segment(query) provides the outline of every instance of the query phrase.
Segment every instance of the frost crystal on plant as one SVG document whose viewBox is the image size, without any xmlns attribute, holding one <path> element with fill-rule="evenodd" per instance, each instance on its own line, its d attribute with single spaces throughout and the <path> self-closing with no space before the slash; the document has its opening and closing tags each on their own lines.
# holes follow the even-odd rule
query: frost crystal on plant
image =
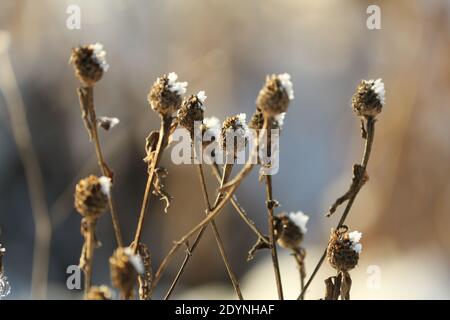
<svg viewBox="0 0 450 320">
<path fill-rule="evenodd" d="M 292 100 L 294 99 L 294 94 L 293 85 L 291 81 L 291 77 L 290 74 L 286 73 L 278 75 L 278 79 L 280 80 L 281 84 L 285 90 L 288 95 L 289 99 Z"/>
<path fill-rule="evenodd" d="M 203 125 L 205 129 L 205 136 L 211 137 L 215 137 L 215 139 L 217 139 L 220 133 L 221 128 L 221 124 L 220 120 L 216 117 L 208 117 L 203 119 Z"/>
<path fill-rule="evenodd" d="M 348 234 L 349 239 L 352 245 L 352 248 L 355 252 L 360 253 L 361 253 L 362 249 L 362 244 L 361 246 L 360 240 L 362 236 L 362 233 L 357 231 L 353 231 Z"/>
<path fill-rule="evenodd" d="M 178 76 L 175 72 L 171 72 L 168 76 L 168 86 L 170 91 L 179 94 L 177 95 L 182 95 L 186 93 L 188 83 L 186 82 L 177 82 Z"/>
<path fill-rule="evenodd" d="M 371 88 L 377 95 L 378 99 L 383 106 L 385 105 L 385 88 L 381 78 L 380 78 L 376 80 L 371 80 L 368 82 L 372 85 Z"/>
<path fill-rule="evenodd" d="M 196 96 L 197 96 L 197 97 L 200 101 L 203 104 L 205 101 L 207 97 L 205 94 L 205 91 L 199 91 Z"/>
<path fill-rule="evenodd" d="M 114 128 L 118 123 L 119 125 L 120 121 L 118 118 L 114 117 L 109 117 L 103 116 L 105 117 L 99 117 L 98 119 L 100 127 L 101 125 L 104 129 L 108 130 Z"/>
<path fill-rule="evenodd" d="M 97 43 L 89 45 L 89 49 L 93 50 L 93 59 L 99 64 L 101 68 L 104 72 L 108 71 L 109 67 L 109 65 L 106 61 L 105 56 L 106 58 L 106 52 L 103 48 L 103 45 L 97 42 Z"/>
<path fill-rule="evenodd" d="M 285 113 L 281 113 L 274 118 L 280 130 L 281 128 L 282 130 L 284 123 L 284 121 L 286 113 L 284 112 Z"/>
<path fill-rule="evenodd" d="M 237 115 L 238 122 L 237 120 L 236 126 L 242 127 L 237 130 L 242 130 L 242 134 L 245 139 L 249 138 L 251 134 L 250 131 L 250 130 L 246 122 L 246 115 L 245 113 L 241 113 Z"/>
<path fill-rule="evenodd" d="M 125 250 L 125 254 L 127 254 L 129 258 L 130 263 L 132 264 L 138 274 L 143 274 L 145 271 L 144 265 L 141 257 L 138 255 L 133 254 L 133 250 L 129 247 L 128 246 Z"/>
<path fill-rule="evenodd" d="M 98 180 L 100 184 L 102 193 L 109 197 L 110 196 L 111 184 L 112 186 L 111 180 L 109 177 L 103 176 L 98 179 Z"/>
<path fill-rule="evenodd" d="M 294 224 L 297 225 L 297 226 L 304 235 L 307 231 L 307 229 L 306 225 L 309 219 L 309 216 L 305 215 L 303 212 L 299 211 L 295 212 L 293 212 L 289 213 L 289 217 Z"/>
</svg>

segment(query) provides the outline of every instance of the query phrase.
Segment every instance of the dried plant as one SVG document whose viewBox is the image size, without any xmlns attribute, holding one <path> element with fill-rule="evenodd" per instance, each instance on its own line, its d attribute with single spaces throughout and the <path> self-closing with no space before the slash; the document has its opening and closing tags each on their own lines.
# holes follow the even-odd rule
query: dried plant
<svg viewBox="0 0 450 320">
<path fill-rule="evenodd" d="M 6 252 L 6 250 L 0 243 L 0 300 L 5 297 L 9 295 L 10 291 L 10 286 L 7 278 L 4 272 L 3 258 Z"/>
<path fill-rule="evenodd" d="M 70 61 L 74 66 L 76 75 L 84 85 L 78 90 L 83 119 L 90 137 L 94 141 L 99 164 L 104 176 L 100 178 L 92 176 L 80 181 L 76 188 L 75 207 L 82 216 L 82 232 L 86 240 L 80 262 L 86 276 L 85 290 L 87 299 L 109 299 L 111 295 L 107 287 L 91 287 L 93 249 L 96 243 L 95 226 L 98 217 L 109 208 L 112 215 L 118 246 L 109 260 L 112 284 L 119 290 L 122 299 L 133 299 L 138 285 L 140 300 L 150 300 L 162 277 L 178 250 L 186 247 L 186 255 L 164 298 L 170 299 L 187 265 L 199 244 L 206 229 L 210 226 L 231 282 L 238 298 L 243 299 L 238 280 L 231 267 L 220 232 L 215 220 L 226 204 L 230 202 L 241 219 L 256 236 L 256 244 L 249 250 L 248 261 L 253 260 L 257 251 L 266 249 L 270 251 L 279 300 L 284 298 L 277 249 L 277 245 L 291 252 L 299 271 L 300 291 L 299 299 L 303 299 L 306 291 L 326 258 L 338 274 L 325 280 L 326 288 L 326 299 L 350 299 L 351 279 L 349 271 L 357 265 L 361 248 L 361 233 L 354 231 L 349 233 L 344 223 L 359 191 L 368 180 L 367 167 L 374 138 L 375 118 L 382 110 L 384 103 L 384 83 L 380 80 L 361 81 L 352 100 L 352 107 L 362 123 L 362 136 L 366 143 L 362 163 L 354 165 L 352 182 L 347 192 L 332 205 L 327 216 L 331 216 L 343 203 L 348 202 L 336 229 L 332 231 L 329 243 L 322 257 L 307 282 L 305 266 L 306 249 L 302 245 L 307 230 L 306 225 L 309 218 L 301 212 L 275 214 L 279 203 L 274 197 L 274 189 L 271 172 L 275 165 L 270 157 L 279 151 L 272 141 L 273 135 L 283 128 L 284 117 L 294 97 L 293 85 L 289 74 L 270 75 L 256 98 L 256 109 L 248 128 L 245 113 L 227 118 L 221 126 L 218 118 L 204 118 L 206 95 L 204 91 L 183 98 L 187 90 L 187 82 L 179 82 L 177 75 L 173 72 L 158 78 L 149 90 L 148 101 L 152 110 L 158 113 L 161 122 L 159 131 L 150 131 L 145 144 L 147 171 L 147 180 L 134 239 L 129 247 L 123 247 L 120 231 L 109 188 L 113 181 L 113 174 L 104 161 L 98 137 L 97 126 L 109 130 L 119 122 L 117 118 L 96 117 L 93 102 L 93 87 L 102 77 L 108 67 L 105 60 L 105 52 L 100 44 L 74 48 Z M 145 218 L 151 194 L 157 195 L 165 204 L 166 213 L 173 199 L 165 190 L 163 180 L 169 172 L 160 166 L 161 157 L 172 139 L 172 135 L 179 126 L 189 132 L 193 154 L 204 202 L 206 216 L 177 241 L 173 245 L 154 273 L 149 248 L 141 242 Z M 256 165 L 260 166 L 260 179 L 265 185 L 268 235 L 264 235 L 256 226 L 239 203 L 234 193 Z M 204 149 L 214 143 L 225 156 L 225 162 L 221 168 L 214 153 L 207 155 L 212 172 L 219 183 L 214 200 L 211 204 L 204 168 L 205 164 L 199 161 Z M 249 141 L 251 145 L 249 157 L 243 167 L 232 177 L 234 163 Z M 188 241 L 195 236 L 191 246 Z"/>
</svg>

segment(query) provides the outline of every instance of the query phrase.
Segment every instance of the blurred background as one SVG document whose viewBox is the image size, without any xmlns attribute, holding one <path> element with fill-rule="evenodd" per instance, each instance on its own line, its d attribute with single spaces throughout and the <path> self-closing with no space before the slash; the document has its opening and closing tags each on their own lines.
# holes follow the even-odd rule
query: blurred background
<svg viewBox="0 0 450 320">
<path fill-rule="evenodd" d="M 283 205 L 278 211 L 303 211 L 311 217 L 304 245 L 308 252 L 306 266 L 309 273 L 314 267 L 342 210 L 328 220 L 324 215 L 331 203 L 348 188 L 352 175 L 352 165 L 360 160 L 363 148 L 358 121 L 350 107 L 350 99 L 360 79 L 384 78 L 387 103 L 378 120 L 372 159 L 369 168 L 370 182 L 363 188 L 347 221 L 349 227 L 363 232 L 363 251 L 358 267 L 351 272 L 353 280 L 352 298 L 358 299 L 450 299 L 450 2 L 446 0 L 347 1 L 251 0 L 206 1 L 82 0 L 60 1 L 0 0 L 0 233 L 0 242 L 6 249 L 3 265 L 12 289 L 8 298 L 31 299 L 32 275 L 44 274 L 48 260 L 48 287 L 33 288 L 34 298 L 63 299 L 82 299 L 81 291 L 66 289 L 66 267 L 78 264 L 83 239 L 80 233 L 80 216 L 73 210 L 73 189 L 78 180 L 92 173 L 99 174 L 94 153 L 81 119 L 76 89 L 79 85 L 68 62 L 71 49 L 77 45 L 98 42 L 104 44 L 110 69 L 95 88 L 96 114 L 119 117 L 121 123 L 108 133 L 100 133 L 106 159 L 116 174 L 114 193 L 125 240 L 129 244 L 134 233 L 146 180 L 144 142 L 149 132 L 159 127 L 158 117 L 148 106 L 146 98 L 149 87 L 160 74 L 176 71 L 182 81 L 188 81 L 190 94 L 204 89 L 208 97 L 206 115 L 223 118 L 242 112 L 253 114 L 255 98 L 267 74 L 289 72 L 294 82 L 295 98 L 287 115 L 281 139 L 280 171 L 274 178 L 274 196 Z M 192 165 L 175 166 L 170 162 L 170 152 L 166 152 L 162 165 L 170 171 L 165 186 L 174 199 L 167 215 L 157 197 L 152 197 L 143 240 L 149 245 L 155 269 L 175 241 L 204 216 L 203 200 L 195 169 Z M 256 239 L 228 205 L 217 222 L 233 267 L 241 282 L 244 298 L 276 298 L 276 291 L 269 253 L 260 253 L 252 262 L 246 262 L 247 252 Z M 182 277 L 174 298 L 235 298 L 213 238 L 209 229 Z M 237 191 L 237 198 L 261 230 L 267 230 L 263 187 L 254 172 Z M 103 244 L 95 253 L 93 284 L 110 284 L 108 260 L 115 246 L 111 220 L 106 214 L 98 224 L 98 236 Z M 287 298 L 295 298 L 300 291 L 295 261 L 286 251 L 280 249 L 282 274 Z M 326 263 L 312 284 L 307 298 L 317 299 L 323 296 L 325 278 L 335 273 Z M 163 278 L 155 297 L 161 298 L 185 255 L 181 250 Z M 371 3 L 381 7 L 381 30 L 368 30 L 366 9 Z M 71 30 L 66 27 L 67 7 L 74 4 L 81 8 L 81 30 Z M 30 192 L 23 163 L 32 165 L 28 173 L 44 185 L 37 194 Z M 40 245 L 33 259 L 33 248 L 51 235 L 49 259 Z M 35 157 L 27 145 L 18 147 L 15 137 L 32 143 Z M 208 181 L 212 193 L 216 190 L 216 182 L 210 174 Z M 35 226 L 45 234 L 35 238 Z M 33 215 L 32 200 L 38 212 Z"/>
</svg>

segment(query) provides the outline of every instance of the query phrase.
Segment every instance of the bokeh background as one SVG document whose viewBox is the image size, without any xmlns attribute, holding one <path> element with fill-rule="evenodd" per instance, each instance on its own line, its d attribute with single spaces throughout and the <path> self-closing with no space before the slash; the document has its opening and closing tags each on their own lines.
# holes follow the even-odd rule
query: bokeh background
<svg viewBox="0 0 450 320">
<path fill-rule="evenodd" d="M 363 1 L 359 0 L 208 1 L 80 0 L 0 0 L 0 142 L 0 242 L 7 250 L 4 260 L 5 272 L 13 290 L 8 298 L 31 299 L 32 270 L 45 270 L 45 256 L 33 256 L 36 225 L 50 235 L 45 219 L 35 224 L 30 198 L 39 197 L 29 191 L 23 163 L 34 163 L 28 146 L 18 147 L 13 134 L 26 139 L 26 126 L 42 173 L 44 202 L 37 200 L 39 212 L 49 212 L 51 229 L 48 288 L 34 288 L 34 298 L 79 299 L 82 293 L 66 289 L 66 267 L 78 263 L 82 241 L 79 229 L 80 217 L 72 208 L 74 184 L 89 173 L 98 173 L 93 149 L 82 124 L 76 91 L 78 85 L 68 61 L 72 46 L 99 41 L 104 44 L 110 69 L 95 89 L 97 114 L 120 117 L 121 123 L 110 132 L 100 134 L 107 160 L 115 172 L 116 182 L 114 193 L 126 242 L 132 241 L 146 179 L 146 168 L 143 162 L 145 136 L 159 126 L 157 115 L 147 106 L 146 97 L 149 88 L 157 76 L 173 70 L 189 84 L 189 92 L 207 91 L 207 115 L 223 118 L 244 111 L 249 117 L 254 111 L 254 101 L 267 73 L 290 72 L 294 83 L 295 97 L 287 116 L 281 140 L 280 172 L 274 177 L 275 197 L 286 211 L 302 210 L 311 217 L 304 245 L 308 249 L 307 272 L 314 267 L 341 212 L 328 220 L 323 216 L 331 203 L 347 189 L 351 179 L 352 164 L 358 162 L 363 149 L 358 120 L 351 110 L 349 101 L 360 79 L 383 78 L 387 91 L 387 104 L 378 121 L 373 154 L 369 168 L 370 182 L 362 189 L 348 220 L 350 227 L 363 232 L 363 250 L 359 267 L 352 271 L 354 299 L 450 299 L 450 2 L 446 0 Z M 174 166 L 167 151 L 162 165 L 170 170 L 165 187 L 175 198 L 168 214 L 164 214 L 160 201 L 153 196 L 144 232 L 144 240 L 150 247 L 155 268 L 175 240 L 196 224 L 205 213 L 194 166 Z M 247 252 L 255 238 L 228 205 L 217 221 L 233 266 L 239 275 L 245 298 L 276 298 L 276 293 L 269 253 L 260 253 L 253 262 L 246 263 Z M 174 298 L 235 298 L 211 234 L 208 232 L 189 264 Z M 267 230 L 263 187 L 253 173 L 236 193 L 240 201 L 260 229 Z M 110 219 L 105 214 L 98 226 L 98 236 L 104 245 L 95 254 L 94 284 L 110 284 L 107 260 L 115 245 Z M 287 298 L 295 298 L 300 290 L 295 263 L 289 253 L 279 249 Z M 319 299 L 324 291 L 323 280 L 334 272 L 325 264 L 308 292 L 308 298 Z M 377 4 L 381 7 L 382 30 L 369 30 L 366 26 L 368 4 Z M 81 30 L 66 29 L 67 7 L 72 3 L 81 7 Z M 181 251 L 160 284 L 159 298 L 173 277 L 184 255 Z M 372 270 L 377 270 L 380 286 L 370 287 Z M 211 175 L 208 180 L 212 193 L 217 185 Z M 30 175 L 36 175 L 37 169 L 32 167 Z M 26 114 L 21 113 L 22 101 Z"/>
</svg>

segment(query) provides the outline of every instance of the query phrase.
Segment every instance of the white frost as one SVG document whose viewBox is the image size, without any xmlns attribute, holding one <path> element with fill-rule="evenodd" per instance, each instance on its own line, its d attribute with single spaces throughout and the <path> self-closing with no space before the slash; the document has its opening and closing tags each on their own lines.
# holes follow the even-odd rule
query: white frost
<svg viewBox="0 0 450 320">
<path fill-rule="evenodd" d="M 309 219 L 309 216 L 305 215 L 303 212 L 299 211 L 295 212 L 293 212 L 289 213 L 289 217 L 293 223 L 298 226 L 300 230 L 304 235 L 307 231 L 307 229 L 306 225 Z"/>
<path fill-rule="evenodd" d="M 275 116 L 275 121 L 277 122 L 279 129 L 282 129 L 284 124 L 284 121 L 286 113 L 285 112 L 280 114 L 279 114 Z"/>
<path fill-rule="evenodd" d="M 169 90 L 178 94 L 179 95 L 184 95 L 186 92 L 188 83 L 186 82 L 177 82 L 178 76 L 175 72 L 171 72 L 168 76 L 168 82 Z"/>
<path fill-rule="evenodd" d="M 104 49 L 103 45 L 97 42 L 98 43 L 92 44 L 88 47 L 93 51 L 93 56 L 94 60 L 98 63 L 105 73 L 109 68 L 109 64 L 106 61 L 106 52 Z"/>
<path fill-rule="evenodd" d="M 103 116 L 98 118 L 101 124 L 102 123 L 108 123 L 109 125 L 109 129 L 111 129 L 115 127 L 116 125 L 120 123 L 120 120 L 118 118 L 114 117 L 109 117 Z"/>
<path fill-rule="evenodd" d="M 280 80 L 281 84 L 287 93 L 290 100 L 292 100 L 294 99 L 294 95 L 293 84 L 291 81 L 291 76 L 289 75 L 291 74 L 285 73 L 277 75 L 279 80 Z"/>
<path fill-rule="evenodd" d="M 130 262 L 133 266 L 138 274 L 142 274 L 146 271 L 145 270 L 143 263 L 142 258 L 138 255 L 133 254 L 133 250 L 129 247 L 125 248 L 125 253 L 129 258 Z"/>
<path fill-rule="evenodd" d="M 203 104 L 207 98 L 206 93 L 205 95 L 205 91 L 199 91 L 196 96 L 197 96 L 197 97 L 200 101 Z"/>
<path fill-rule="evenodd" d="M 361 246 L 360 240 L 362 236 L 362 233 L 357 231 L 353 231 L 348 234 L 349 239 L 351 243 L 352 248 L 355 252 L 360 253 L 361 253 L 362 249 L 362 244 Z"/>
<path fill-rule="evenodd" d="M 249 139 L 251 137 L 251 133 L 249 128 L 246 122 L 246 115 L 245 113 L 241 113 L 237 115 L 237 120 L 238 118 L 237 125 L 242 127 L 237 130 L 242 130 L 242 135 L 247 139 Z"/>
<path fill-rule="evenodd" d="M 205 130 L 205 135 L 209 138 L 213 137 L 217 140 L 218 137 L 220 133 L 221 128 L 221 124 L 220 120 L 216 117 L 206 117 L 208 118 L 204 118 L 203 123 Z"/>
<path fill-rule="evenodd" d="M 375 92 L 378 98 L 378 99 L 383 106 L 385 105 L 385 87 L 383 82 L 381 78 L 380 78 L 376 80 L 369 80 L 367 83 L 371 85 L 371 89 Z"/>
<path fill-rule="evenodd" d="M 111 180 L 109 177 L 103 176 L 99 178 L 99 181 L 101 188 L 102 193 L 109 197 L 110 196 L 111 184 L 112 186 Z"/>
</svg>

